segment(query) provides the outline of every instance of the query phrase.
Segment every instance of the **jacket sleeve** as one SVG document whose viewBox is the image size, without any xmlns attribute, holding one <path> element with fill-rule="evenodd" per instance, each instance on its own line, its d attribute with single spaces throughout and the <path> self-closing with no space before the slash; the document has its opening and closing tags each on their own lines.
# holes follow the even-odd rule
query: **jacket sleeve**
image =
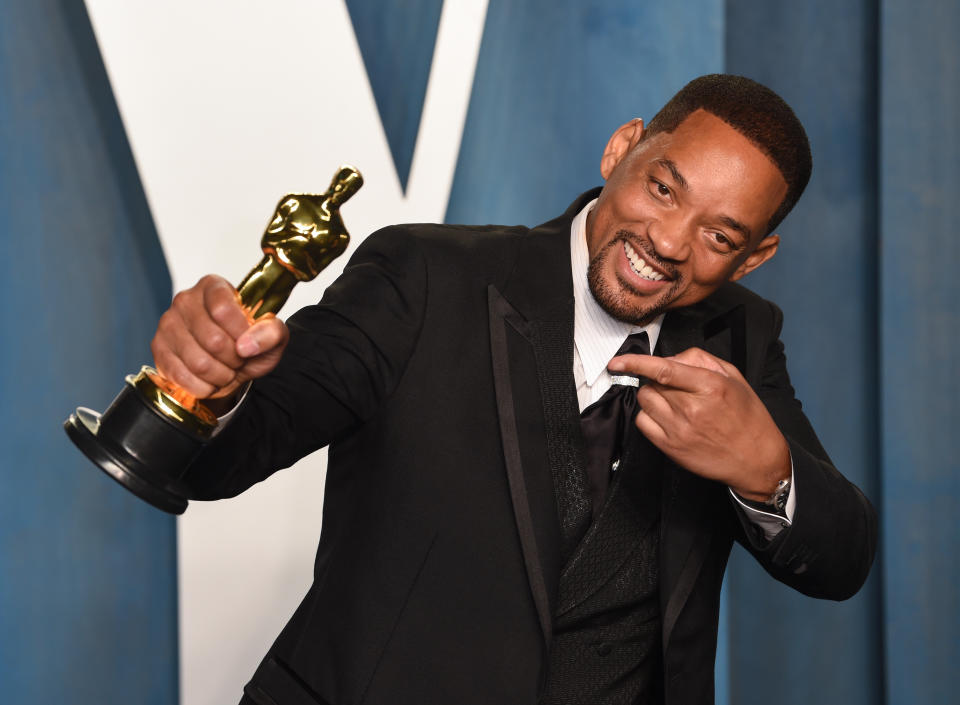
<svg viewBox="0 0 960 705">
<path fill-rule="evenodd" d="M 326 291 L 319 303 L 302 309 L 289 318 L 290 341 L 276 370 L 252 383 L 247 395 L 230 420 L 189 467 L 183 479 L 192 499 L 215 499 L 233 496 L 334 440 L 374 414 L 384 398 L 396 388 L 418 339 L 427 291 L 426 266 L 415 239 L 400 226 L 375 232 L 360 245 L 341 275 Z"/>
<path fill-rule="evenodd" d="M 773 577 L 812 597 L 841 600 L 853 596 L 865 581 L 874 558 L 877 538 L 877 518 L 874 508 L 859 489 L 840 474 L 831 461 L 802 410 L 789 379 L 783 345 L 779 339 L 783 315 L 775 305 L 768 303 L 772 317 L 772 330 L 758 393 L 788 442 L 793 462 L 797 502 L 792 524 L 767 542 L 749 521 L 738 512 L 742 533 L 739 539 Z"/>
</svg>

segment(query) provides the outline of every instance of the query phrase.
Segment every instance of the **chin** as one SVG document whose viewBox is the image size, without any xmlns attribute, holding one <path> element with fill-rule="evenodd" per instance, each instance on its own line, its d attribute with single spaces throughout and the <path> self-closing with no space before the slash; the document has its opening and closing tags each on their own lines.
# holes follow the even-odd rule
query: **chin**
<svg viewBox="0 0 960 705">
<path fill-rule="evenodd" d="M 644 326 L 666 311 L 673 300 L 679 282 L 674 282 L 674 286 L 657 298 L 631 291 L 629 284 L 614 276 L 610 278 L 604 276 L 602 259 L 595 259 L 588 267 L 588 283 L 591 294 L 600 307 L 614 319 L 633 325 Z"/>
<path fill-rule="evenodd" d="M 667 310 L 669 303 L 668 297 L 662 297 L 645 305 L 631 300 L 630 294 L 620 285 L 612 285 L 602 277 L 592 276 L 588 272 L 588 282 L 591 293 L 596 301 L 607 314 L 617 320 L 634 325 L 646 325 Z"/>
</svg>

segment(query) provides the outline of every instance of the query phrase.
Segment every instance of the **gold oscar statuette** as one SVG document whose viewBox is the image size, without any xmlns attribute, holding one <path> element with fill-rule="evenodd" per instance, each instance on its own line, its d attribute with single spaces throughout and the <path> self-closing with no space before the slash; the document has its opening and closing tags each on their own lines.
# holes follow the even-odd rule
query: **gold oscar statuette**
<svg viewBox="0 0 960 705">
<path fill-rule="evenodd" d="M 140 498 L 169 513 L 180 514 L 187 508 L 188 500 L 180 479 L 192 461 L 210 438 L 217 425 L 217 418 L 203 403 L 146 365 L 135 375 L 127 375 L 125 386 L 102 415 L 81 406 L 63 423 L 67 434 L 83 453 L 109 475 Z M 344 166 L 338 170 L 328 190 L 322 194 L 288 194 L 281 199 L 261 241 L 263 257 L 237 287 L 239 300 L 251 322 L 265 314 L 278 312 L 298 282 L 312 280 L 335 258 L 344 252 L 350 241 L 338 209 L 363 185 L 362 177 L 355 168 Z"/>
</svg>

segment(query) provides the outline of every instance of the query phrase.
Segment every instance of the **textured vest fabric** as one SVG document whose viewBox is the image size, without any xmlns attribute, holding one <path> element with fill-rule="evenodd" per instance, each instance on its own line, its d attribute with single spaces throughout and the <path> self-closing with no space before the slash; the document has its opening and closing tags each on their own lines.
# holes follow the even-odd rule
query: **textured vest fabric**
<svg viewBox="0 0 960 705">
<path fill-rule="evenodd" d="M 625 704 L 648 705 L 662 704 L 661 622 L 658 593 L 658 563 L 660 487 L 655 451 L 640 434 L 615 473 L 602 509 L 562 570 L 546 684 L 540 705 L 614 705 Z"/>
</svg>

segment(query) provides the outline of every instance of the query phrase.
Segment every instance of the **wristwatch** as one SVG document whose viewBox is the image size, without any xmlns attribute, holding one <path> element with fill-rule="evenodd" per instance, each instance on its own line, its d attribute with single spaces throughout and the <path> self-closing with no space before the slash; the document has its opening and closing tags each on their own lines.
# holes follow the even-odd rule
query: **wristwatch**
<svg viewBox="0 0 960 705">
<path fill-rule="evenodd" d="M 784 512 L 791 488 L 791 479 L 784 479 L 778 482 L 778 485 L 771 497 L 764 503 L 775 508 L 777 512 L 782 513 Z"/>
</svg>

